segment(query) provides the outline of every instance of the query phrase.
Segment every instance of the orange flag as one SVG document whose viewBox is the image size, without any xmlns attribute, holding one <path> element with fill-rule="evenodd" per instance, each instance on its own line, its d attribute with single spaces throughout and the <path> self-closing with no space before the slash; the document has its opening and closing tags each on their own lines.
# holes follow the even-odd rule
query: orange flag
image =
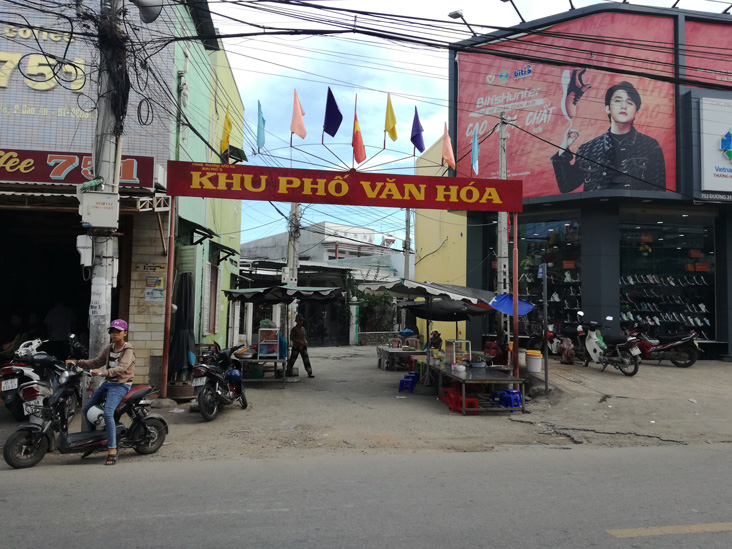
<svg viewBox="0 0 732 549">
<path fill-rule="evenodd" d="M 303 117 L 305 113 L 300 103 L 297 92 L 295 89 L 294 94 L 294 101 L 292 118 L 291 125 L 291 133 L 298 135 L 303 140 L 306 136 L 306 130 Z"/>
<path fill-rule="evenodd" d="M 448 131 L 447 124 L 445 123 L 443 142 L 443 146 L 442 157 L 444 161 L 448 164 L 448 166 L 454 170 L 456 169 L 455 160 L 450 137 Z"/>
<path fill-rule="evenodd" d="M 354 158 L 357 163 L 362 163 L 366 158 L 366 154 L 362 136 L 357 116 L 356 108 L 354 114 L 354 123 L 352 145 L 354 153 Z M 357 104 L 357 96 L 356 98 L 356 106 Z"/>
</svg>

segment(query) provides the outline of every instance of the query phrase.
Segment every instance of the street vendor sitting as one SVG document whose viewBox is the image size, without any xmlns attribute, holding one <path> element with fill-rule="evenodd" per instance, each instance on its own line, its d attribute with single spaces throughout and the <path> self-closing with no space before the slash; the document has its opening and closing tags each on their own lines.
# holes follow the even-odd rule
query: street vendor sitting
<svg viewBox="0 0 732 549">
<path fill-rule="evenodd" d="M 441 334 L 437 330 L 433 330 L 429 342 L 429 347 L 432 349 L 437 349 L 441 350 L 442 344 Z"/>
</svg>

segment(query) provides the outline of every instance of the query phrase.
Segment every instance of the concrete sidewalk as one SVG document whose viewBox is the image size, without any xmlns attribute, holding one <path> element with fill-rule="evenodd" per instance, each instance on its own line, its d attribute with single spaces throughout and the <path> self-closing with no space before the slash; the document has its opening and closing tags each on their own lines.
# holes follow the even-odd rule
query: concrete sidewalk
<svg viewBox="0 0 732 549">
<path fill-rule="evenodd" d="M 643 362 L 637 375 L 629 378 L 610 365 L 603 373 L 595 363 L 585 368 L 578 362 L 573 365 L 563 365 L 556 359 L 549 359 L 549 381 L 556 394 L 549 396 L 556 405 L 542 413 L 542 421 L 552 422 L 581 438 L 592 438 L 592 432 L 626 432 L 630 439 L 642 436 L 663 441 L 685 443 L 732 442 L 732 410 L 730 392 L 732 385 L 732 363 L 719 361 L 699 360 L 691 368 L 678 368 L 667 362 Z M 539 374 L 528 374 L 535 377 L 535 387 L 544 388 L 544 370 Z"/>
</svg>

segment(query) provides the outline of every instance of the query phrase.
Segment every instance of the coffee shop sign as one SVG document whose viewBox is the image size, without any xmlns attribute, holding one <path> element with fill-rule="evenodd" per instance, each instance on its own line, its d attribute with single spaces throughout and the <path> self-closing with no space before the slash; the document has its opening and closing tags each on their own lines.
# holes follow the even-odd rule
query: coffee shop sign
<svg viewBox="0 0 732 549">
<path fill-rule="evenodd" d="M 343 205 L 362 205 L 387 207 L 518 212 L 522 210 L 522 181 L 510 180 L 366 173 L 353 170 L 344 172 L 169 161 L 167 191 L 170 196 L 185 196 Z"/>
</svg>

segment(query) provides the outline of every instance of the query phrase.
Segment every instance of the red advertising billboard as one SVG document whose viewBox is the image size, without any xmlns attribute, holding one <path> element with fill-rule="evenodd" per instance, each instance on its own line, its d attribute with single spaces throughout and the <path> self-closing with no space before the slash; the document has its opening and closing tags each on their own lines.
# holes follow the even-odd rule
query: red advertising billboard
<svg viewBox="0 0 732 549">
<path fill-rule="evenodd" d="M 519 60 L 479 53 L 460 53 L 458 59 L 458 176 L 471 175 L 471 148 L 475 131 L 479 144 L 479 176 L 496 178 L 499 168 L 499 138 L 497 125 L 502 111 L 508 118 L 507 161 L 508 177 L 524 180 L 524 197 L 546 196 L 597 190 L 631 190 L 672 191 L 676 190 L 674 85 L 642 76 L 655 73 L 667 77 L 673 76 L 673 18 L 626 13 L 598 13 L 484 46 L 485 51 L 497 50 L 520 56 Z M 573 61 L 590 67 L 583 69 L 565 64 Z M 539 61 L 560 60 L 563 66 Z"/>
<path fill-rule="evenodd" d="M 704 83 L 710 83 L 732 87 L 732 64 L 728 53 L 732 47 L 732 36 L 729 31 L 729 24 L 718 24 L 706 22 L 687 20 L 685 24 L 685 46 L 684 50 L 686 74 L 687 78 Z"/>
<path fill-rule="evenodd" d="M 93 179 L 92 155 L 81 153 L 56 152 L 9 149 L 2 149 L 0 153 L 0 181 L 16 182 L 73 184 L 82 184 Z M 154 157 L 128 156 L 123 155 L 121 160 L 120 179 L 120 186 L 130 187 L 153 188 Z"/>
<path fill-rule="evenodd" d="M 378 206 L 382 207 L 522 212 L 522 181 L 512 180 L 426 176 L 368 173 L 352 170 L 345 172 L 279 168 L 257 166 L 168 161 L 167 193 L 171 196 L 184 196 L 324 204 Z"/>
</svg>

